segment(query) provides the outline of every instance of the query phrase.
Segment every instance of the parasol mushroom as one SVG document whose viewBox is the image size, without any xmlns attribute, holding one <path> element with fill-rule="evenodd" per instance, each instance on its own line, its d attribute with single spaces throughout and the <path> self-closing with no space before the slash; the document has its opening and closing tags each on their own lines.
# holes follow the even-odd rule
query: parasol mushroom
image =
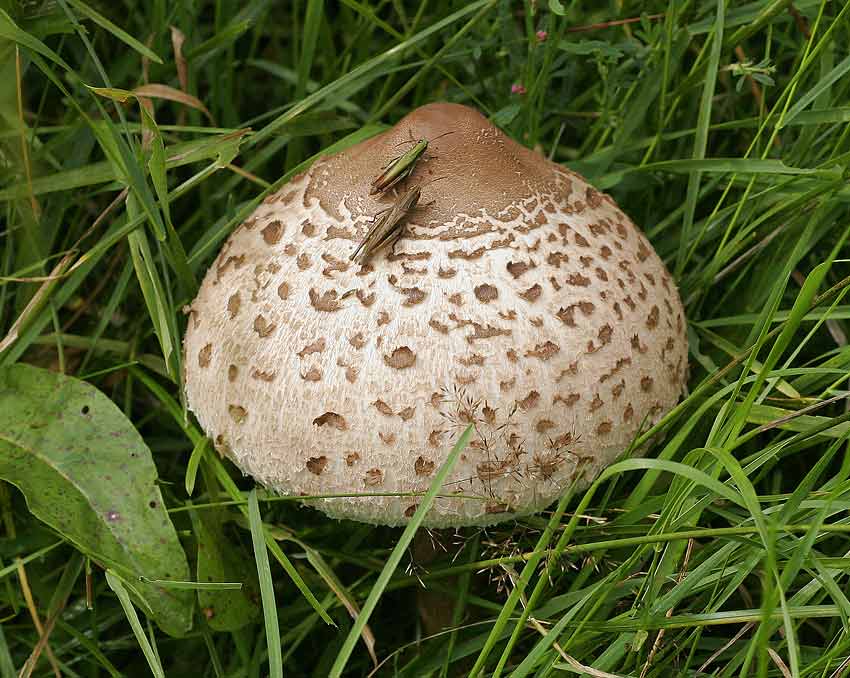
<svg viewBox="0 0 850 678">
<path fill-rule="evenodd" d="M 290 495 L 420 492 L 426 490 L 460 432 L 473 421 L 476 433 L 451 474 L 444 496 L 436 500 L 422 524 L 435 527 L 492 523 L 542 509 L 572 483 L 584 483 L 623 452 L 640 429 L 658 420 L 681 396 L 687 373 L 687 339 L 683 310 L 674 282 L 645 236 L 615 204 L 578 175 L 517 144 L 470 107 L 441 103 L 419 107 L 388 131 L 320 162 L 266 199 L 226 242 L 192 303 L 185 341 L 185 384 L 188 404 L 219 450 L 266 487 Z M 349 259 L 377 213 L 395 204 L 392 191 L 371 195 L 374 178 L 412 139 L 434 139 L 399 190 L 421 185 L 421 201 L 408 214 L 401 239 L 360 266 Z M 309 504 L 333 516 L 387 525 L 403 524 L 416 510 L 415 496 L 371 496 L 316 499 Z"/>
</svg>

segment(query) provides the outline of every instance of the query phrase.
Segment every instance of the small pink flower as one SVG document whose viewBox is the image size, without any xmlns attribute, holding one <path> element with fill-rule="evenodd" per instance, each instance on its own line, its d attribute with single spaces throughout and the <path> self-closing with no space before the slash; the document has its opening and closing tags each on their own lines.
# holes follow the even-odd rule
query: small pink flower
<svg viewBox="0 0 850 678">
<path fill-rule="evenodd" d="M 516 83 L 511 86 L 511 93 L 514 94 L 524 95 L 526 92 L 526 88 L 520 83 Z"/>
<path fill-rule="evenodd" d="M 546 31 L 542 30 L 538 31 L 537 30 L 536 36 L 539 42 L 543 42 L 547 40 L 548 34 Z"/>
</svg>

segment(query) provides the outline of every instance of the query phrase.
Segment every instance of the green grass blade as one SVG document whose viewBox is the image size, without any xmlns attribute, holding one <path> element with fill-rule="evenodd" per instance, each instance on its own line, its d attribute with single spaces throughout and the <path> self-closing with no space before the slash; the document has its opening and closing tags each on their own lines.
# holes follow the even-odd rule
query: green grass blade
<svg viewBox="0 0 850 678">
<path fill-rule="evenodd" d="M 145 57 L 159 64 L 163 63 L 162 59 L 152 50 L 126 32 L 108 19 L 80 0 L 67 0 L 76 10 L 112 34 L 129 47 Z"/>
<path fill-rule="evenodd" d="M 714 95 L 723 39 L 725 9 L 723 0 L 717 0 L 715 6 L 716 15 L 711 38 L 712 43 L 708 66 L 705 73 L 692 158 L 697 161 L 704 159 L 706 153 L 709 127 L 711 122 L 712 100 Z M 687 190 L 681 242 L 676 259 L 676 275 L 680 277 L 687 262 L 687 246 L 693 226 L 701 175 L 699 169 L 690 173 Z"/>
<path fill-rule="evenodd" d="M 107 583 L 117 597 L 131 626 L 132 630 L 153 674 L 157 678 L 165 678 L 165 674 L 158 657 L 151 644 L 146 634 L 127 590 L 121 578 L 113 571 L 107 569 L 106 574 Z"/>
<path fill-rule="evenodd" d="M 269 672 L 270 678 L 281 678 L 283 674 L 283 665 L 278 615 L 268 554 L 264 535 L 264 531 L 255 488 L 249 493 L 248 502 L 248 515 L 255 558 L 258 572 L 268 653 Z"/>
<path fill-rule="evenodd" d="M 329 674 L 329 678 L 339 678 L 344 670 L 352 652 L 362 632 L 392 576 L 437 495 L 442 489 L 443 484 L 463 451 L 469 442 L 474 432 L 473 426 L 469 425 L 460 437 L 447 458 L 436 474 L 432 482 L 413 516 L 403 532 L 371 590 L 357 619 L 350 630 L 342 647 L 339 651 Z"/>
</svg>

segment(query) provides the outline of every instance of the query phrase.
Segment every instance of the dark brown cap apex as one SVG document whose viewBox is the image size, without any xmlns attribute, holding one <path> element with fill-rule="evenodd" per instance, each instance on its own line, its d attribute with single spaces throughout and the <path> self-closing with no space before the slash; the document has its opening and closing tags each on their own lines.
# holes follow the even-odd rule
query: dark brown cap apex
<svg viewBox="0 0 850 678">
<path fill-rule="evenodd" d="M 336 180 L 324 183 L 322 173 L 315 174 L 306 195 L 319 199 L 324 208 L 334 213 L 341 199 L 352 214 L 373 213 L 394 201 L 391 191 L 380 196 L 370 195 L 372 181 L 392 159 L 402 154 L 420 139 L 433 140 L 411 176 L 396 187 L 399 193 L 411 185 L 423 184 L 422 204 L 427 203 L 439 194 L 439 199 L 417 223 L 439 222 L 446 223 L 461 214 L 515 215 L 512 208 L 535 195 L 569 191 L 569 172 L 509 138 L 476 110 L 459 104 L 433 103 L 415 109 L 389 130 L 324 161 L 322 165 Z M 432 189 L 429 183 L 439 179 Z"/>
</svg>

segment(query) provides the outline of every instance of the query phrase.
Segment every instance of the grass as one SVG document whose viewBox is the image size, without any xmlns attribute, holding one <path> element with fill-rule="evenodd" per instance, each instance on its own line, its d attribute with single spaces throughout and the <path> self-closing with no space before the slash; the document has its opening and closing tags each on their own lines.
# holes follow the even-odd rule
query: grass
<svg viewBox="0 0 850 678">
<path fill-rule="evenodd" d="M 592 2 L 495 0 L 188 1 L 0 0 L 0 368 L 24 362 L 83 378 L 109 396 L 144 438 L 158 470 L 160 491 L 197 582 L 154 582 L 197 597 L 192 630 L 178 639 L 149 622 L 134 581 L 81 552 L 30 513 L 21 490 L 0 481 L 0 675 L 106 675 L 227 676 L 367 676 L 380 660 L 375 676 L 736 676 L 832 678 L 850 675 L 850 415 L 848 411 L 850 251 L 850 5 L 822 0 Z M 665 418 L 645 458 L 618 461 L 586 491 L 567 493 L 546 514 L 489 528 L 439 536 L 464 549 L 424 566 L 411 560 L 408 532 L 326 520 L 317 513 L 259 490 L 215 454 L 180 405 L 182 309 L 224 239 L 260 200 L 317 157 L 369 137 L 422 103 L 447 99 L 478 107 L 517 140 L 580 172 L 609 193 L 645 232 L 676 278 L 688 314 L 691 370 L 688 396 Z M 422 585 L 453 595 L 455 625 L 434 637 L 424 635 L 414 600 Z"/>
</svg>

